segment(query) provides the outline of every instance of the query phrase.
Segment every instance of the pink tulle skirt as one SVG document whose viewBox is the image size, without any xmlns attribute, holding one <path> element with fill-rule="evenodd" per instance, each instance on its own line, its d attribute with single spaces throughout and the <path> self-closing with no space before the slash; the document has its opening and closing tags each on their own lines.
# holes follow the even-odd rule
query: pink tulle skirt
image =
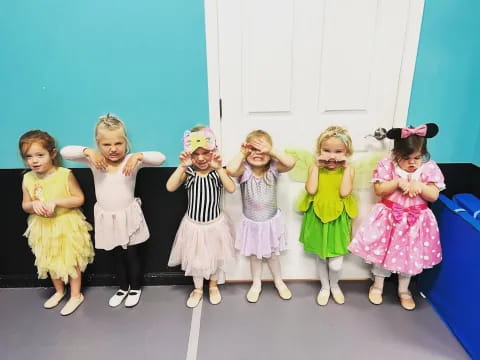
<svg viewBox="0 0 480 360">
<path fill-rule="evenodd" d="M 225 214 L 221 214 L 220 216 L 209 222 L 203 223 L 197 222 L 185 215 L 181 222 L 175 238 L 168 263 L 168 266 L 172 267 L 180 265 L 186 276 L 202 277 L 208 280 L 211 275 L 218 271 L 218 283 L 221 284 L 225 281 L 224 271 L 226 266 L 234 260 L 233 233 L 230 220 Z"/>
<path fill-rule="evenodd" d="M 280 209 L 271 219 L 260 222 L 251 220 L 243 216 L 238 230 L 235 243 L 235 247 L 242 255 L 249 256 L 253 255 L 260 259 L 263 258 L 269 258 L 273 255 L 280 255 L 281 251 L 285 250 L 286 246 L 286 228 Z"/>
</svg>

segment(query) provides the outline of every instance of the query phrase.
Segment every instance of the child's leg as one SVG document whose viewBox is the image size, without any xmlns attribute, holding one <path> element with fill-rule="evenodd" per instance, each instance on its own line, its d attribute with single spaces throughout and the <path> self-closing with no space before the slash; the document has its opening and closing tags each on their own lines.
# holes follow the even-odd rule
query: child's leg
<svg viewBox="0 0 480 360">
<path fill-rule="evenodd" d="M 79 306 L 83 302 L 84 298 L 81 292 L 81 277 L 82 275 L 80 270 L 77 266 L 76 270 L 77 274 L 76 278 L 69 277 L 70 291 L 70 298 L 60 312 L 61 315 L 68 315 L 74 312 Z"/>
<path fill-rule="evenodd" d="M 65 286 L 62 280 L 60 279 L 55 279 L 51 278 L 53 284 L 56 291 L 47 301 L 43 304 L 44 308 L 49 309 L 53 308 L 58 305 L 58 303 L 62 300 L 65 295 Z"/>
<path fill-rule="evenodd" d="M 113 251 L 115 258 L 116 269 L 120 290 L 126 293 L 129 289 L 129 285 L 127 269 L 126 254 L 127 251 L 120 246 L 117 246 Z"/>
<path fill-rule="evenodd" d="M 277 289 L 281 298 L 285 300 L 291 299 L 292 295 L 290 291 L 284 282 L 282 278 L 280 261 L 278 255 L 272 255 L 268 260 L 267 258 L 267 263 L 269 267 L 273 277 L 275 286 Z"/>
<path fill-rule="evenodd" d="M 129 246 L 126 250 L 127 267 L 128 275 L 128 280 L 131 290 L 139 290 L 141 287 L 142 274 L 141 273 L 140 255 L 138 250 L 138 246 Z"/>
<path fill-rule="evenodd" d="M 128 294 L 129 286 L 127 269 L 126 256 L 126 250 L 119 246 L 112 250 L 115 261 L 117 276 L 119 284 L 119 289 L 115 293 L 109 300 L 109 306 L 114 307 L 119 306 Z"/>
<path fill-rule="evenodd" d="M 220 303 L 222 298 L 218 287 L 218 283 L 219 273 L 223 270 L 218 270 L 213 274 L 211 275 L 209 283 L 209 299 L 211 304 L 216 305 Z"/>
<path fill-rule="evenodd" d="M 328 259 L 329 275 L 329 279 L 330 287 L 333 288 L 339 288 L 338 282 L 340 277 L 340 273 L 342 268 L 343 262 L 343 256 L 339 256 L 337 257 L 333 257 Z"/>
<path fill-rule="evenodd" d="M 369 300 L 372 304 L 378 305 L 383 302 L 382 292 L 383 294 L 384 280 L 385 278 L 390 276 L 391 272 L 377 265 L 373 265 L 371 270 L 374 277 L 374 283 L 370 287 L 368 296 Z"/>
<path fill-rule="evenodd" d="M 252 276 L 252 284 L 251 289 L 256 290 L 254 291 L 260 292 L 261 290 L 262 283 L 261 282 L 262 271 L 263 265 L 263 259 L 259 259 L 255 256 L 251 256 L 250 259 L 250 264 Z"/>
<path fill-rule="evenodd" d="M 329 277 L 327 261 L 326 259 L 318 258 L 318 265 L 319 277 L 321 284 L 321 291 L 328 292 L 329 295 L 330 289 Z"/>
<path fill-rule="evenodd" d="M 323 306 L 327 304 L 330 296 L 330 288 L 327 259 L 318 258 L 318 265 L 319 277 L 321 284 L 321 288 L 317 296 L 317 303 Z"/>
<path fill-rule="evenodd" d="M 373 276 L 374 274 L 374 282 L 373 287 L 381 292 L 380 293 L 380 294 L 383 292 L 384 282 L 385 277 L 390 277 L 391 273 L 390 271 L 383 268 L 377 265 L 373 265 L 372 270 L 371 269 Z"/>
<path fill-rule="evenodd" d="M 398 279 L 398 296 L 399 296 L 402 307 L 407 310 L 413 310 L 416 306 L 412 296 L 409 290 L 408 289 L 411 277 L 411 276 L 404 274 L 399 274 Z"/>
<path fill-rule="evenodd" d="M 126 250 L 126 263 L 127 267 L 128 279 L 130 290 L 127 297 L 125 301 L 125 306 L 130 308 L 135 306 L 138 304 L 141 294 L 141 274 L 140 255 L 138 251 L 138 246 L 129 246 Z"/>
<path fill-rule="evenodd" d="M 75 278 L 69 277 L 70 291 L 70 297 L 80 297 L 81 293 L 81 289 L 82 275 L 79 268 L 77 267 L 76 269 L 77 273 L 77 277 Z"/>
<path fill-rule="evenodd" d="M 64 294 L 65 292 L 65 287 L 64 282 L 60 279 L 55 279 L 51 278 L 53 284 L 57 294 Z"/>
<path fill-rule="evenodd" d="M 252 276 L 252 284 L 246 296 L 248 302 L 255 303 L 257 302 L 260 294 L 262 285 L 261 280 L 263 264 L 263 259 L 259 259 L 255 256 L 250 256 L 250 264 Z"/>
<path fill-rule="evenodd" d="M 329 274 L 329 279 L 331 290 L 332 295 L 335 302 L 342 305 L 345 301 L 344 295 L 340 288 L 338 283 L 343 263 L 343 256 L 339 256 L 337 257 L 333 257 L 328 259 Z"/>
<path fill-rule="evenodd" d="M 199 276 L 201 277 L 194 276 L 193 279 L 194 285 L 194 289 L 190 294 L 186 304 L 188 308 L 192 308 L 196 307 L 199 303 L 203 296 L 203 277 Z"/>
</svg>

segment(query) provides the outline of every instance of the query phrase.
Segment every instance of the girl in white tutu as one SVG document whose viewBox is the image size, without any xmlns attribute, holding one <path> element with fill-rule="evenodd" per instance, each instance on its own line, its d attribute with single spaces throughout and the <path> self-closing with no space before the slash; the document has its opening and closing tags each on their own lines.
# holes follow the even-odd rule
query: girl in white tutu
<svg viewBox="0 0 480 360">
<path fill-rule="evenodd" d="M 274 150 L 272 146 L 272 138 L 268 133 L 262 130 L 256 130 L 249 133 L 241 147 L 239 154 L 231 161 L 227 168 L 229 175 L 237 177 L 241 188 L 243 208 L 243 216 L 237 234 L 235 245 L 242 255 L 250 257 L 250 262 L 253 282 L 246 296 L 248 301 L 253 303 L 257 302 L 261 291 L 261 278 L 263 259 L 265 259 L 272 273 L 275 286 L 281 298 L 288 301 L 292 296 L 290 291 L 282 279 L 280 262 L 278 255 L 286 248 L 286 233 L 285 224 L 280 210 L 277 205 L 277 196 L 276 192 L 279 173 L 289 171 L 295 164 L 295 159 L 291 156 Z"/>
<path fill-rule="evenodd" d="M 187 191 L 188 199 L 188 210 L 181 222 L 172 248 L 168 265 L 172 267 L 180 264 L 186 276 L 192 276 L 195 288 L 191 293 L 187 301 L 187 306 L 192 308 L 198 305 L 203 295 L 203 279 L 210 279 L 209 288 L 209 300 L 214 305 L 220 303 L 221 295 L 217 285 L 225 282 L 224 266 L 234 259 L 232 228 L 229 218 L 221 212 L 220 206 L 222 187 L 231 194 L 235 189 L 235 185 L 222 166 L 221 156 L 216 152 L 215 136 L 211 129 L 203 126 L 197 126 L 185 132 L 183 140 L 184 150 L 179 156 L 180 164 L 166 183 L 167 190 L 171 192 L 176 191 L 183 183 Z"/>
</svg>

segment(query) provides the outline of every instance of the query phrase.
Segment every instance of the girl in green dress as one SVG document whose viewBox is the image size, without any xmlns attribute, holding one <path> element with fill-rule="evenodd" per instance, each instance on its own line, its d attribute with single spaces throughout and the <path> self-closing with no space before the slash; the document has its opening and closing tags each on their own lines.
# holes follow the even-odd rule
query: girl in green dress
<svg viewBox="0 0 480 360">
<path fill-rule="evenodd" d="M 317 159 L 309 168 L 305 188 L 307 192 L 299 204 L 299 209 L 304 213 L 300 237 L 300 241 L 304 246 L 304 250 L 319 256 L 319 275 L 322 287 L 317 296 L 317 303 L 322 306 L 327 304 L 331 293 L 335 303 L 343 304 L 345 299 L 338 283 L 343 262 L 343 256 L 349 253 L 347 248 L 351 238 L 351 219 L 357 215 L 357 207 L 352 192 L 355 173 L 353 168 L 348 165 L 347 158 L 353 154 L 351 136 L 345 128 L 337 126 L 331 126 L 321 133 L 317 141 L 316 147 Z"/>
</svg>

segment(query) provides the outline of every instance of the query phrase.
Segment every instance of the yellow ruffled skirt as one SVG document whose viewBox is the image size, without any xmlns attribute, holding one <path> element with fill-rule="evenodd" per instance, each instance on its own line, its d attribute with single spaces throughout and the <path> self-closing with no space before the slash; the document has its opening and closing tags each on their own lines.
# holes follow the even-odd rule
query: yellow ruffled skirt
<svg viewBox="0 0 480 360">
<path fill-rule="evenodd" d="M 93 262 L 94 252 L 89 232 L 93 228 L 85 219 L 85 217 L 79 209 L 70 209 L 67 211 L 50 218 L 46 218 L 33 214 L 28 217 L 28 228 L 24 234 L 28 239 L 28 243 L 36 259 L 35 264 L 37 268 L 39 279 L 44 279 L 48 277 L 48 273 L 54 279 L 61 279 L 64 283 L 68 282 L 69 277 L 77 278 L 77 266 L 82 273 L 88 264 Z"/>
</svg>

